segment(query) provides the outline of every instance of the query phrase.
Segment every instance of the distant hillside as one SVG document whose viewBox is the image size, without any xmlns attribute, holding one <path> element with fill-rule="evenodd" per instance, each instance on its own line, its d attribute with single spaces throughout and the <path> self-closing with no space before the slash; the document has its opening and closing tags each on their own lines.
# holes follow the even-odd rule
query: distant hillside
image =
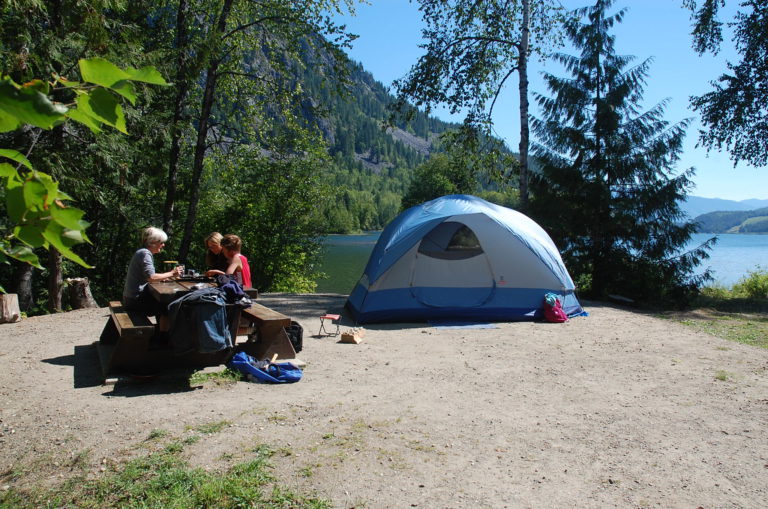
<svg viewBox="0 0 768 509">
<path fill-rule="evenodd" d="M 703 233 L 768 233 L 768 207 L 749 211 L 720 211 L 712 212 L 698 216 L 694 220 L 698 225 L 698 232 Z"/>
<path fill-rule="evenodd" d="M 686 202 L 681 204 L 681 209 L 687 214 L 689 218 L 694 218 L 707 213 L 719 211 L 748 211 L 757 209 L 763 207 L 768 207 L 768 200 L 752 199 L 738 201 L 715 198 L 706 198 L 694 196 L 688 196 Z"/>
<path fill-rule="evenodd" d="M 324 181 L 333 188 L 336 198 L 331 208 L 325 211 L 330 233 L 340 233 L 381 229 L 400 212 L 401 199 L 408 187 L 415 169 L 437 149 L 435 142 L 440 134 L 447 130 L 457 128 L 458 124 L 446 122 L 417 111 L 408 124 L 402 123 L 385 129 L 389 114 L 388 106 L 395 100 L 385 86 L 379 82 L 357 62 L 349 61 L 349 84 L 343 85 L 335 80 L 324 61 L 308 52 L 304 64 L 297 69 L 297 78 L 306 97 L 301 107 L 302 114 L 308 122 L 319 127 L 328 143 L 333 165 L 322 169 Z M 343 86 L 347 90 L 347 94 L 339 94 L 337 89 Z"/>
</svg>

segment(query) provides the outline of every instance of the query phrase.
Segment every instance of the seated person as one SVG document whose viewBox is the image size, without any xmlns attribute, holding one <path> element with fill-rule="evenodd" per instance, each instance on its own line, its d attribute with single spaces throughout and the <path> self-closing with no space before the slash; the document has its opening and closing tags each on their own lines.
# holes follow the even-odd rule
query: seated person
<svg viewBox="0 0 768 509">
<path fill-rule="evenodd" d="M 229 264 L 224 271 L 216 269 L 208 270 L 205 274 L 210 277 L 220 274 L 227 274 L 234 275 L 236 280 L 245 288 L 251 288 L 251 279 L 250 268 L 246 257 L 240 254 L 242 243 L 241 239 L 237 235 L 229 234 L 223 237 L 221 241 L 222 252 L 226 258 Z"/>
<path fill-rule="evenodd" d="M 205 262 L 207 270 L 216 270 L 225 271 L 229 265 L 229 263 L 222 251 L 221 242 L 224 236 L 218 232 L 211 232 L 205 239 L 206 251 Z"/>
<path fill-rule="evenodd" d="M 153 256 L 161 251 L 168 238 L 166 233 L 159 228 L 149 227 L 142 231 L 141 239 L 142 247 L 135 252 L 129 264 L 123 291 L 122 302 L 126 309 L 139 311 L 149 316 L 157 316 L 160 331 L 167 331 L 169 326 L 166 316 L 168 310 L 150 295 L 147 283 L 157 281 L 166 280 L 183 274 L 183 266 L 178 266 L 168 272 L 160 273 L 155 272 Z"/>
</svg>

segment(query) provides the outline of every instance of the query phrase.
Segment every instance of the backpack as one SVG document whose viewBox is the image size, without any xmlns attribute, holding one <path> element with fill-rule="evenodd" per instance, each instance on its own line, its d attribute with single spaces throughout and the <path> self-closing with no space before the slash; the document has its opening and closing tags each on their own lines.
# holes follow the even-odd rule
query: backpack
<svg viewBox="0 0 768 509">
<path fill-rule="evenodd" d="M 547 293 L 544 298 L 544 320 L 553 323 L 561 323 L 567 321 L 568 317 L 562 307 L 559 297 L 555 294 L 551 293 Z"/>
</svg>

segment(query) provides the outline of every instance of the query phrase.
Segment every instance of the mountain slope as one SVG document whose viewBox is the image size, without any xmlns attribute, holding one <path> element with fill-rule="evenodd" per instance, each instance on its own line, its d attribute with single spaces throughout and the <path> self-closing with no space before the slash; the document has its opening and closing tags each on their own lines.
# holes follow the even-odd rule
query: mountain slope
<svg viewBox="0 0 768 509">
<path fill-rule="evenodd" d="M 763 207 L 768 207 L 768 200 L 752 199 L 738 201 L 715 198 L 706 198 L 694 196 L 688 196 L 685 202 L 681 204 L 681 208 L 691 219 L 707 213 L 719 211 L 745 211 L 754 210 Z"/>
<path fill-rule="evenodd" d="M 694 220 L 698 225 L 698 233 L 768 233 L 768 207 L 763 208 L 749 211 L 720 211 L 712 212 L 698 216 Z"/>
</svg>

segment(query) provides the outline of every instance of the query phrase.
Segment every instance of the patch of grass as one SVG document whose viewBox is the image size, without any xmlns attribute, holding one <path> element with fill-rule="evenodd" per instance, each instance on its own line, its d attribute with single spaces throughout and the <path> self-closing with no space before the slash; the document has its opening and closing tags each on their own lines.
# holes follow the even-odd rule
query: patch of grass
<svg viewBox="0 0 768 509">
<path fill-rule="evenodd" d="M 227 420 L 223 420 L 221 421 L 213 422 L 200 425 L 192 429 L 198 432 L 204 434 L 214 434 L 219 432 L 223 429 L 229 426 L 231 422 Z"/>
<path fill-rule="evenodd" d="M 700 331 L 714 335 L 721 338 L 763 348 L 768 348 L 768 315 L 729 313 L 720 312 L 710 309 L 699 309 L 694 312 L 681 314 L 677 313 L 671 315 L 676 321 Z"/>
<path fill-rule="evenodd" d="M 184 441 L 182 441 L 184 445 L 191 445 L 201 440 L 201 436 L 196 434 L 187 437 L 182 440 Z"/>
<path fill-rule="evenodd" d="M 197 371 L 192 374 L 189 379 L 189 385 L 202 385 L 206 383 L 212 383 L 216 385 L 223 386 L 232 385 L 243 379 L 242 374 L 226 367 L 224 370 L 212 372 Z"/>
<path fill-rule="evenodd" d="M 89 462 L 91 451 L 87 449 L 81 451 L 73 456 L 71 462 L 72 468 L 76 468 L 84 472 L 89 468 Z"/>
<path fill-rule="evenodd" d="M 79 477 L 52 487 L 40 485 L 23 490 L 12 487 L 0 493 L 0 507 L 12 507 L 22 509 L 42 507 L 117 507 L 122 508 L 145 507 L 182 508 L 193 507 L 220 508 L 257 507 L 266 509 L 291 508 L 321 509 L 330 507 L 329 502 L 318 498 L 304 496 L 274 484 L 275 480 L 268 472 L 268 459 L 271 454 L 267 449 L 258 449 L 253 458 L 223 471 L 208 472 L 200 468 L 193 468 L 175 451 L 166 450 L 130 461 L 97 479 Z"/>
<path fill-rule="evenodd" d="M 732 376 L 731 374 L 724 370 L 718 370 L 716 374 L 715 375 L 715 379 L 719 381 L 728 381 Z"/>
<path fill-rule="evenodd" d="M 170 454 L 174 454 L 179 453 L 184 450 L 184 442 L 176 441 L 172 441 L 174 442 L 171 442 L 165 446 L 165 451 Z"/>
<path fill-rule="evenodd" d="M 170 433 L 166 430 L 160 429 L 154 429 L 152 430 L 151 430 L 147 438 L 147 440 L 157 440 L 165 437 Z"/>
</svg>

